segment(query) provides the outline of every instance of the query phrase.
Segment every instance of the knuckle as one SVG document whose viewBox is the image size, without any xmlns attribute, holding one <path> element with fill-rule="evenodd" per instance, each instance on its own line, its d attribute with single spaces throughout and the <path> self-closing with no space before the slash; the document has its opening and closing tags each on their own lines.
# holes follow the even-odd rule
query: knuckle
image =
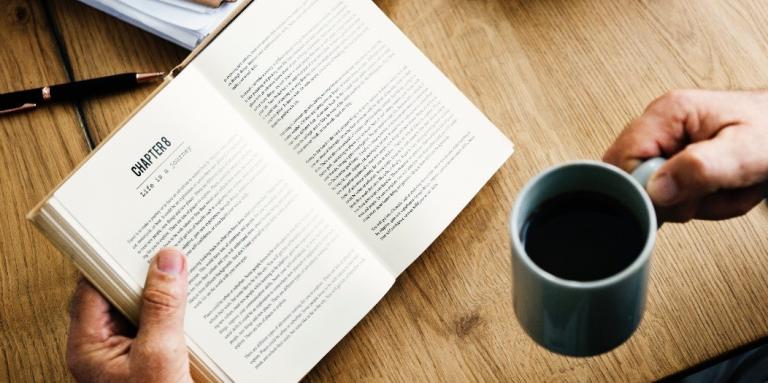
<svg viewBox="0 0 768 383">
<path fill-rule="evenodd" d="M 674 89 L 676 90 L 671 90 L 665 93 L 662 97 L 664 99 L 668 102 L 676 105 L 687 104 L 690 100 L 693 95 L 694 91 L 690 90 L 682 89 Z"/>
<path fill-rule="evenodd" d="M 706 155 L 695 145 L 691 145 L 683 151 L 681 156 L 684 161 L 684 175 L 690 177 L 698 184 L 702 186 L 712 186 L 714 172 L 712 167 L 712 163 L 708 159 Z"/>
<path fill-rule="evenodd" d="M 181 307 L 183 298 L 169 291 L 154 287 L 148 287 L 144 289 L 142 297 L 142 310 L 147 309 L 163 313 L 170 313 L 175 311 Z"/>
<path fill-rule="evenodd" d="M 675 97 L 678 91 L 676 90 L 672 90 L 666 92 L 652 101 L 648 106 L 647 110 L 655 110 L 660 108 L 670 103 Z"/>
<path fill-rule="evenodd" d="M 655 100 L 649 105 L 648 110 L 659 110 L 664 111 L 680 109 L 686 105 L 689 105 L 692 101 L 692 99 L 697 91 L 696 90 L 682 89 L 674 89 L 666 92 Z"/>
</svg>

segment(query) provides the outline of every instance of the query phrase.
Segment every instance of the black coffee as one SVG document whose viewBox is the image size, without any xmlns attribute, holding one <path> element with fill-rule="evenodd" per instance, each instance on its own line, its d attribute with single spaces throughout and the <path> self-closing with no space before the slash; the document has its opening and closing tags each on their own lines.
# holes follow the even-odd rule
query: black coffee
<svg viewBox="0 0 768 383">
<path fill-rule="evenodd" d="M 624 205 L 611 196 L 597 192 L 576 191 L 563 194 L 546 201 L 533 212 L 523 227 L 521 237 L 528 256 L 541 268 L 554 275 L 568 280 L 587 281 L 605 278 L 620 272 L 632 263 L 642 251 L 646 236 L 639 221 Z"/>
</svg>

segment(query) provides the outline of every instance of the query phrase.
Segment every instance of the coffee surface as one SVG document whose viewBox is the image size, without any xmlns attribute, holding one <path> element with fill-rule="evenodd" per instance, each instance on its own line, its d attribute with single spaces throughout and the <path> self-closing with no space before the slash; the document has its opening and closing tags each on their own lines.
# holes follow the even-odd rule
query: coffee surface
<svg viewBox="0 0 768 383">
<path fill-rule="evenodd" d="M 614 198 L 604 193 L 588 191 L 576 191 L 559 195 L 541 204 L 531 215 L 521 231 L 521 237 L 525 250 L 534 263 L 548 272 L 563 279 L 578 281 L 590 281 L 606 278 L 618 273 L 630 265 L 639 255 L 645 242 L 646 236 L 638 220 L 627 207 Z"/>
</svg>

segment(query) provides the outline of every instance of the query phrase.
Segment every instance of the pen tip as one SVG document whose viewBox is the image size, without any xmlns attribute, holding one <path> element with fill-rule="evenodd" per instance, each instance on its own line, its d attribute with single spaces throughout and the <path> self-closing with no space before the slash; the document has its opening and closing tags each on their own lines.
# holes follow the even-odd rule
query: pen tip
<svg viewBox="0 0 768 383">
<path fill-rule="evenodd" d="M 136 75 L 136 79 L 138 83 L 142 83 L 155 82 L 160 80 L 165 76 L 165 72 L 153 72 L 149 73 L 137 73 Z"/>
</svg>

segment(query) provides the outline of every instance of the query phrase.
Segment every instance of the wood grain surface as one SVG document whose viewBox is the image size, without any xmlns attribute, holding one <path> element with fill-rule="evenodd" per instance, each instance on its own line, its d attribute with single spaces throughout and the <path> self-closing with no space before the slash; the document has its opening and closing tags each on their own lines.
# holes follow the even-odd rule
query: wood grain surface
<svg viewBox="0 0 768 383">
<path fill-rule="evenodd" d="M 576 359 L 554 355 L 532 343 L 515 320 L 511 302 L 510 262 L 506 218 L 515 197 L 526 181 L 546 167 L 569 159 L 598 159 L 617 133 L 655 97 L 674 88 L 768 88 L 768 4 L 759 0 L 718 1 L 544 0 L 382 0 L 375 2 L 516 145 L 516 153 L 422 257 L 409 268 L 375 309 L 308 374 L 307 381 L 646 381 L 658 379 L 768 335 L 768 209 L 764 204 L 744 217 L 727 221 L 663 226 L 653 258 L 647 310 L 637 334 L 616 350 L 597 357 Z M 75 107 L 62 106 L 0 119 L 2 218 L 0 292 L 0 381 L 60 381 L 68 378 L 63 364 L 63 343 L 66 332 L 66 303 L 75 275 L 71 265 L 23 220 L 23 214 L 84 156 L 87 146 Z M 9 1 L 0 6 L 0 24 L 5 36 L 0 42 L 0 91 L 66 79 L 67 75 L 79 78 L 130 70 L 167 70 L 183 57 L 186 52 L 73 1 Z M 88 134 L 97 144 L 139 103 L 149 89 L 87 102 L 80 107 Z M 52 25 L 60 37 L 57 45 Z"/>
<path fill-rule="evenodd" d="M 64 347 L 68 324 L 67 305 L 78 274 L 70 261 L 60 255 L 39 232 L 26 222 L 25 214 L 78 164 L 88 152 L 75 107 L 66 104 L 52 107 L 0 118 L 0 248 L 0 382 L 15 382 L 56 381 L 67 379 L 68 373 L 64 365 Z M 68 78 L 43 7 L 36 1 L 14 0 L 0 2 L 0 92 L 41 86 L 46 83 L 65 82 Z"/>
</svg>

